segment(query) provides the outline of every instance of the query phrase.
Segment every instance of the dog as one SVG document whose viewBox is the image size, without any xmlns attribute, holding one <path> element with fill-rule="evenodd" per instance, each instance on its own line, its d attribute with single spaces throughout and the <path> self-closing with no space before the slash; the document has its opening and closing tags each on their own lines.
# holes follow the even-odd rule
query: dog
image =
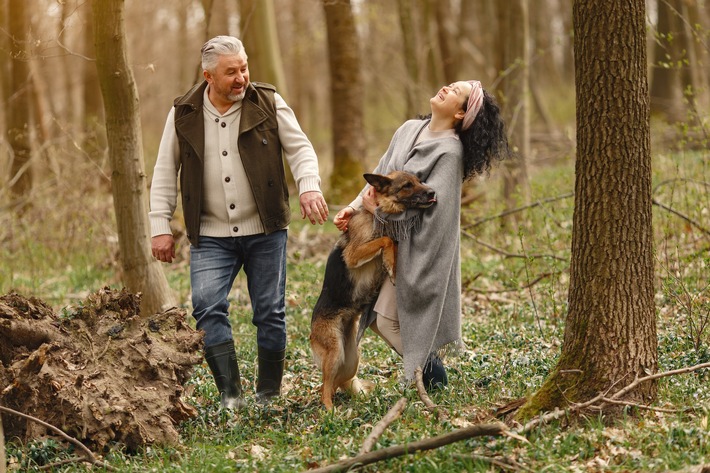
<svg viewBox="0 0 710 473">
<path fill-rule="evenodd" d="M 322 290 L 313 310 L 311 321 L 310 345 L 315 362 L 322 374 L 321 400 L 327 410 L 333 409 L 333 396 L 339 388 L 354 394 L 371 391 L 373 384 L 359 380 L 356 376 L 359 364 L 359 338 L 368 324 L 360 323 L 361 315 L 374 301 L 385 278 L 389 277 L 394 281 L 396 274 L 396 243 L 389 237 L 376 235 L 373 226 L 375 215 L 363 209 L 355 211 L 348 222 L 348 227 L 336 243 L 327 260 Z M 377 190 L 379 210 L 385 213 L 395 214 L 411 208 L 425 209 L 436 203 L 435 191 L 423 183 L 412 173 L 396 171 L 387 175 L 373 174 L 364 174 L 364 179 Z"/>
</svg>

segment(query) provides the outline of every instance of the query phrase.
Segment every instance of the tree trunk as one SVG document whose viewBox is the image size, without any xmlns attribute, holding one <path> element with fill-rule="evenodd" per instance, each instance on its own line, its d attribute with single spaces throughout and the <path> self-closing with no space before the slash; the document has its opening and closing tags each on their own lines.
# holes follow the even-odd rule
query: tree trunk
<svg viewBox="0 0 710 473">
<path fill-rule="evenodd" d="M 11 71 L 9 79 L 9 94 L 7 108 L 7 138 L 11 149 L 10 186 L 11 195 L 19 204 L 19 209 L 29 202 L 29 194 L 32 187 L 30 119 L 31 103 L 31 85 L 29 63 L 29 46 L 27 36 L 29 28 L 28 15 L 26 9 L 31 7 L 23 0 L 9 0 L 8 16 L 10 41 L 10 63 Z"/>
<path fill-rule="evenodd" d="M 528 13 L 527 0 L 516 0 L 498 4 L 500 33 L 499 41 L 502 45 L 502 55 L 503 75 L 500 86 L 502 114 L 508 128 L 509 141 L 516 153 L 517 159 L 507 161 L 505 165 L 503 196 L 509 209 L 518 206 L 516 196 L 524 196 L 527 192 L 527 163 L 530 153 L 529 60 L 528 44 L 529 40 Z"/>
<path fill-rule="evenodd" d="M 239 0 L 240 10 L 241 37 L 248 55 L 250 76 L 253 80 L 265 82 L 275 85 L 279 94 L 288 99 L 288 94 L 278 38 L 274 10 L 273 0 Z"/>
<path fill-rule="evenodd" d="M 457 35 L 457 25 L 450 0 L 436 0 L 434 8 L 437 30 L 437 36 L 445 84 L 452 83 L 458 80 L 459 62 L 459 58 L 456 39 Z"/>
<path fill-rule="evenodd" d="M 150 239 L 146 196 L 147 186 L 143 155 L 138 96 L 132 71 L 128 65 L 125 35 L 124 12 L 124 0 L 93 0 L 92 5 L 95 23 L 94 27 L 98 74 L 104 101 L 109 155 L 112 171 L 112 191 L 118 231 L 120 254 L 124 283 L 131 292 L 143 292 L 141 310 L 143 315 L 149 315 L 176 304 L 159 262 L 153 260 L 150 251 Z"/>
<path fill-rule="evenodd" d="M 684 115 L 679 67 L 676 63 L 680 51 L 679 40 L 679 21 L 670 2 L 675 0 L 663 0 L 658 2 L 658 18 L 655 42 L 653 64 L 651 71 L 651 112 L 670 122 L 681 120 Z"/>
<path fill-rule="evenodd" d="M 418 106 L 418 98 L 417 96 L 420 85 L 419 62 L 417 56 L 418 50 L 414 23 L 413 0 L 397 0 L 403 47 L 404 60 L 408 78 L 405 84 L 406 114 L 405 119 L 412 118 L 417 114 Z"/>
<path fill-rule="evenodd" d="M 333 202 L 338 202 L 345 198 L 351 198 L 356 195 L 365 183 L 362 178 L 363 162 L 365 158 L 363 104 L 363 82 L 359 79 L 362 73 L 358 37 L 351 5 L 349 0 L 322 0 L 326 19 L 330 69 L 334 167 L 330 182 L 330 194 Z"/>
<path fill-rule="evenodd" d="M 577 0 L 574 5 L 577 123 L 577 156 L 568 313 L 561 356 L 556 367 L 541 388 L 518 414 L 522 419 L 570 402 L 581 402 L 609 389 L 611 394 L 634 379 L 657 371 L 657 345 L 654 304 L 649 103 L 647 73 L 644 1 Z M 656 383 L 644 383 L 629 394 L 626 400 L 648 403 L 655 399 L 657 391 Z"/>
</svg>

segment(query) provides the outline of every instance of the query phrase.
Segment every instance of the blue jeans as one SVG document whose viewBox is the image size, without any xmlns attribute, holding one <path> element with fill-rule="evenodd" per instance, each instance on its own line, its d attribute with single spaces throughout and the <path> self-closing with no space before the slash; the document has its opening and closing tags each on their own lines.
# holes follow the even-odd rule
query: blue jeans
<svg viewBox="0 0 710 473">
<path fill-rule="evenodd" d="M 211 346 L 233 339 L 229 317 L 229 303 L 227 298 L 238 273 L 243 267 L 247 278 L 247 285 L 253 312 L 252 322 L 257 328 L 257 345 L 267 350 L 278 351 L 285 349 L 286 343 L 285 302 L 286 254 L 287 231 L 283 230 L 266 235 L 262 234 L 242 237 L 228 237 L 224 238 L 200 237 L 199 247 L 190 246 L 191 261 L 190 267 L 193 313 L 198 329 L 205 331 L 204 346 Z"/>
</svg>

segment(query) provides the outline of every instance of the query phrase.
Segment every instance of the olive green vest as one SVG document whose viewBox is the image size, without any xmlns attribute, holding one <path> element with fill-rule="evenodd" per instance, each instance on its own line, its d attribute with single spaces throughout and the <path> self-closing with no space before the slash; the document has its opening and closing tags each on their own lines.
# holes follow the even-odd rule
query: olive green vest
<svg viewBox="0 0 710 473">
<path fill-rule="evenodd" d="M 269 84 L 252 82 L 248 86 L 243 100 L 239 127 L 238 148 L 265 233 L 269 233 L 285 228 L 290 222 L 289 197 L 279 137 L 274 96 L 275 88 Z M 175 125 L 180 151 L 180 179 L 183 209 L 187 234 L 192 245 L 198 246 L 203 182 L 204 138 L 203 96 L 207 85 L 206 81 L 196 85 L 185 95 L 175 100 Z"/>
</svg>

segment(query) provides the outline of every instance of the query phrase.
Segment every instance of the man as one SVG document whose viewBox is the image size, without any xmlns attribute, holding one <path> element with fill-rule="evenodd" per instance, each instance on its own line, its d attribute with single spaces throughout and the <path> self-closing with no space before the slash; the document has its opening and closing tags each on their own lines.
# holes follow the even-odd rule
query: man
<svg viewBox="0 0 710 473">
<path fill-rule="evenodd" d="M 257 402 L 266 402 L 279 394 L 283 375 L 286 340 L 285 307 L 286 231 L 290 218 L 287 186 L 282 157 L 286 158 L 299 190 L 301 216 L 322 225 L 328 215 L 328 208 L 321 192 L 317 158 L 312 145 L 301 129 L 293 112 L 272 85 L 250 82 L 246 52 L 240 40 L 229 36 L 218 36 L 206 42 L 201 51 L 204 81 L 176 100 L 168 115 L 155 166 L 150 197 L 150 214 L 153 256 L 163 262 L 172 262 L 175 256 L 175 244 L 169 224 L 176 206 L 179 176 L 186 230 L 190 242 L 193 315 L 198 329 L 204 331 L 205 356 L 220 393 L 222 408 L 238 408 L 244 405 L 237 359 L 228 316 L 229 303 L 227 298 L 237 274 L 244 268 L 253 311 L 252 323 L 257 327 L 258 362 Z"/>
</svg>

